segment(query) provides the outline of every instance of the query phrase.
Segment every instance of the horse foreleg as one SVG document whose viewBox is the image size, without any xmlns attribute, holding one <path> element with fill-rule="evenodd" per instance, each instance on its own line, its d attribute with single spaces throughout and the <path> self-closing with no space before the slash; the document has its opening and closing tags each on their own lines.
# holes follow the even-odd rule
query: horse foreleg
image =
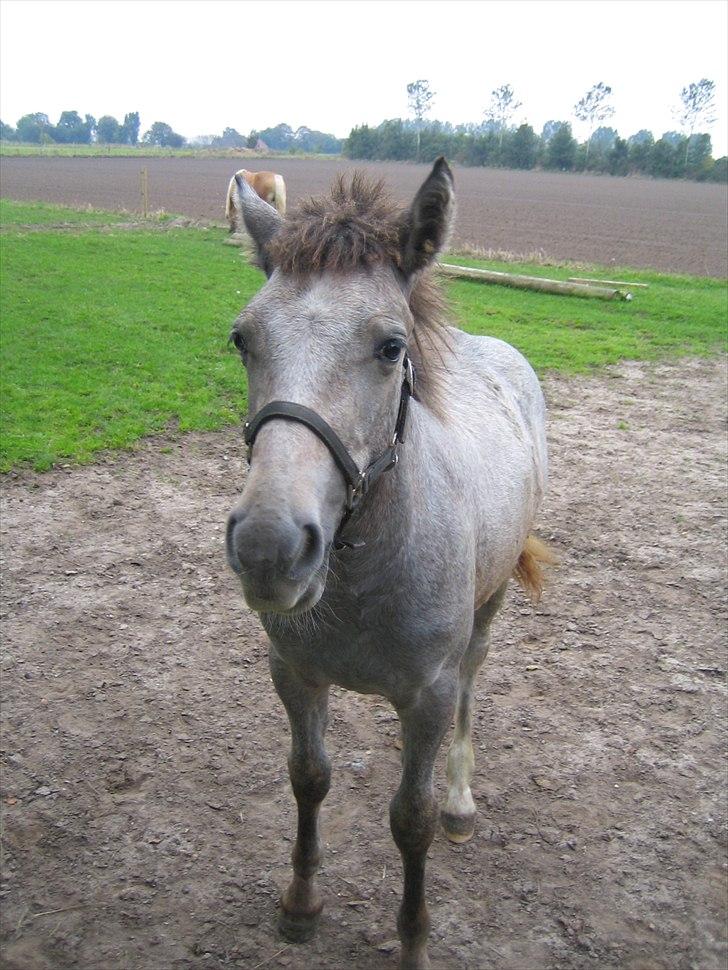
<svg viewBox="0 0 728 970">
<path fill-rule="evenodd" d="M 397 922 L 401 945 L 401 967 L 416 970 L 428 967 L 427 944 L 430 922 L 425 899 L 425 873 L 427 852 L 436 832 L 439 812 L 433 785 L 433 768 L 436 755 L 451 720 L 455 697 L 455 676 L 446 674 L 419 696 L 416 705 L 398 710 L 402 727 L 403 750 L 402 757 L 403 766 L 401 783 L 390 804 L 390 824 L 394 840 L 402 856 L 404 879 L 404 891 Z"/>
<path fill-rule="evenodd" d="M 321 861 L 321 846 L 318 823 L 319 808 L 330 787 L 330 765 L 323 742 L 327 721 L 329 687 L 306 684 L 270 650 L 270 666 L 274 684 L 288 714 L 292 738 L 288 762 L 289 774 L 298 809 L 297 835 L 292 854 L 293 879 L 281 898 L 280 931 L 291 942 L 306 942 L 315 934 L 324 903 L 315 885 L 315 876 Z"/>
<path fill-rule="evenodd" d="M 476 810 L 470 787 L 474 768 L 474 757 L 472 743 L 473 698 L 475 677 L 486 657 L 489 647 L 491 622 L 502 603 L 508 584 L 504 584 L 485 604 L 476 611 L 472 636 L 467 649 L 461 661 L 460 668 L 454 735 L 447 757 L 447 778 L 448 786 L 446 803 L 442 813 L 442 825 L 449 840 L 458 843 L 468 841 L 474 833 Z"/>
</svg>

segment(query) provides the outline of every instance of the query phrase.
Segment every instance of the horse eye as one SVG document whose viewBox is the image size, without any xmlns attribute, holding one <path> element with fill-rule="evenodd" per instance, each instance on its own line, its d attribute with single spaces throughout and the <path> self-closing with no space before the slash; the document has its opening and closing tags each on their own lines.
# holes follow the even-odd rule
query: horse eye
<svg viewBox="0 0 728 970">
<path fill-rule="evenodd" d="M 385 342 L 381 347 L 379 351 L 379 356 L 389 361 L 394 362 L 398 361 L 404 344 L 399 340 L 393 339 Z"/>
<path fill-rule="evenodd" d="M 233 330 L 229 338 L 236 348 L 241 354 L 245 354 L 246 348 L 245 342 L 241 334 L 237 330 Z"/>
</svg>

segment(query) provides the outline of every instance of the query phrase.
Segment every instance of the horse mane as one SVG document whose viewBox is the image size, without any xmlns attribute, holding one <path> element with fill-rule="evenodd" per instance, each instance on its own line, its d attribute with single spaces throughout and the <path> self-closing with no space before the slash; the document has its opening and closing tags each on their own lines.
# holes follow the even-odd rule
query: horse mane
<svg viewBox="0 0 728 970">
<path fill-rule="evenodd" d="M 401 270 L 403 244 L 408 228 L 408 212 L 391 199 L 382 180 L 371 180 L 363 172 L 355 171 L 351 176 L 339 175 L 327 196 L 311 197 L 302 201 L 294 212 L 289 215 L 268 245 L 267 253 L 273 264 L 287 274 L 302 276 L 324 272 L 344 273 L 389 264 Z M 432 271 L 428 269 L 416 275 L 410 291 L 409 304 L 413 317 L 414 346 L 410 352 L 417 374 L 417 398 L 441 415 L 439 374 L 444 366 L 443 351 L 447 345 L 447 312 L 444 297 Z"/>
</svg>

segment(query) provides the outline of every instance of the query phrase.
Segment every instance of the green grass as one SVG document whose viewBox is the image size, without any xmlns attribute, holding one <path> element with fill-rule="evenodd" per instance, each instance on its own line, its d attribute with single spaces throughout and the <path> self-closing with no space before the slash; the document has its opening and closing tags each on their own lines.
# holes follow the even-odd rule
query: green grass
<svg viewBox="0 0 728 970">
<path fill-rule="evenodd" d="M 46 145 L 22 144 L 2 141 L 0 145 L 0 156 L 83 157 L 185 157 L 205 155 L 235 155 L 234 150 L 219 150 L 187 148 L 163 148 L 156 146 L 143 146 L 92 144 L 50 144 Z"/>
<path fill-rule="evenodd" d="M 41 226 L 75 222 L 67 208 L 3 203 L 0 209 L 4 231 L 0 239 L 2 282 L 0 289 L 2 429 L 0 471 L 26 462 L 40 471 L 63 461 L 87 462 L 101 450 L 129 448 L 142 436 L 167 430 L 213 429 L 239 421 L 246 408 L 244 372 L 226 344 L 231 322 L 263 281 L 260 273 L 246 264 L 238 249 L 222 245 L 224 231 L 193 229 L 99 231 L 86 226 L 58 231 Z M 648 359 L 679 354 L 708 354 L 725 349 L 727 308 L 726 281 L 611 270 L 600 275 L 650 283 L 631 303 L 607 303 L 514 290 L 465 281 L 450 281 L 447 288 L 456 317 L 466 330 L 498 336 L 521 348 L 538 370 L 581 372 L 626 358 Z M 569 270 L 487 263 L 491 268 L 565 278 Z M 110 227 L 115 214 L 92 213 L 94 219 Z M 78 211 L 78 223 L 88 223 L 90 212 Z"/>
<path fill-rule="evenodd" d="M 244 379 L 239 360 L 227 347 L 227 336 L 237 312 L 259 287 L 262 274 L 243 263 L 238 249 L 222 246 L 223 231 L 172 230 L 166 233 L 130 232 L 34 233 L 1 237 L 2 283 L 0 290 L 0 319 L 2 323 L 2 428 L 0 470 L 5 471 L 17 463 L 29 462 L 40 471 L 61 460 L 88 461 L 98 450 L 129 447 L 142 436 L 168 429 L 214 429 L 238 420 L 245 409 Z"/>
<path fill-rule="evenodd" d="M 143 220 L 139 212 L 97 210 L 90 206 L 81 209 L 42 202 L 21 202 L 0 198 L 0 230 L 20 231 L 25 227 L 40 227 L 46 229 L 103 226 L 126 222 L 139 223 Z M 162 211 L 150 213 L 146 221 L 150 227 L 168 222 L 176 217 L 172 214 Z"/>
<path fill-rule="evenodd" d="M 648 360 L 678 355 L 706 355 L 726 350 L 728 334 L 728 286 L 725 280 L 661 274 L 624 268 L 606 270 L 592 269 L 588 272 L 539 265 L 487 262 L 453 256 L 448 262 L 554 279 L 576 276 L 645 283 L 649 289 L 632 289 L 633 301 L 607 301 L 518 290 L 466 280 L 452 280 L 448 286 L 449 300 L 461 326 L 469 332 L 499 337 L 523 351 L 537 371 L 552 369 L 578 374 L 626 359 Z"/>
<path fill-rule="evenodd" d="M 341 155 L 269 150 L 262 152 L 247 150 L 242 155 L 240 150 L 232 148 L 188 147 L 177 148 L 142 145 L 135 146 L 116 144 L 54 144 L 43 145 L 0 141 L 0 157 L 34 157 L 133 157 L 137 158 L 154 157 L 202 157 L 253 158 L 290 157 L 306 158 L 337 159 Z"/>
<path fill-rule="evenodd" d="M 37 202 L 17 202 L 0 198 L 0 228 L 9 228 L 16 229 L 22 226 L 32 226 L 105 225 L 119 222 L 128 221 L 132 218 L 129 214 L 96 210 L 90 207 L 82 209 Z M 139 220 L 139 215 L 132 217 Z"/>
</svg>

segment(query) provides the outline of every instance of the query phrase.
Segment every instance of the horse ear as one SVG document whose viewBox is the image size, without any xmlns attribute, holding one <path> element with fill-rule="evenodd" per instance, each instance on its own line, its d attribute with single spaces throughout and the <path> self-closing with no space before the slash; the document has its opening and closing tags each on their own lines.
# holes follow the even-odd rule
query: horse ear
<svg viewBox="0 0 728 970">
<path fill-rule="evenodd" d="M 283 223 L 283 219 L 275 208 L 259 197 L 241 174 L 235 174 L 236 189 L 233 193 L 233 203 L 237 222 L 241 218 L 256 247 L 258 264 L 268 277 L 272 274 L 274 267 L 268 253 L 268 245 Z"/>
<path fill-rule="evenodd" d="M 452 172 L 445 159 L 442 155 L 436 161 L 430 174 L 420 188 L 404 219 L 401 238 L 401 268 L 407 278 L 429 265 L 446 246 L 454 218 L 454 182 Z"/>
</svg>

